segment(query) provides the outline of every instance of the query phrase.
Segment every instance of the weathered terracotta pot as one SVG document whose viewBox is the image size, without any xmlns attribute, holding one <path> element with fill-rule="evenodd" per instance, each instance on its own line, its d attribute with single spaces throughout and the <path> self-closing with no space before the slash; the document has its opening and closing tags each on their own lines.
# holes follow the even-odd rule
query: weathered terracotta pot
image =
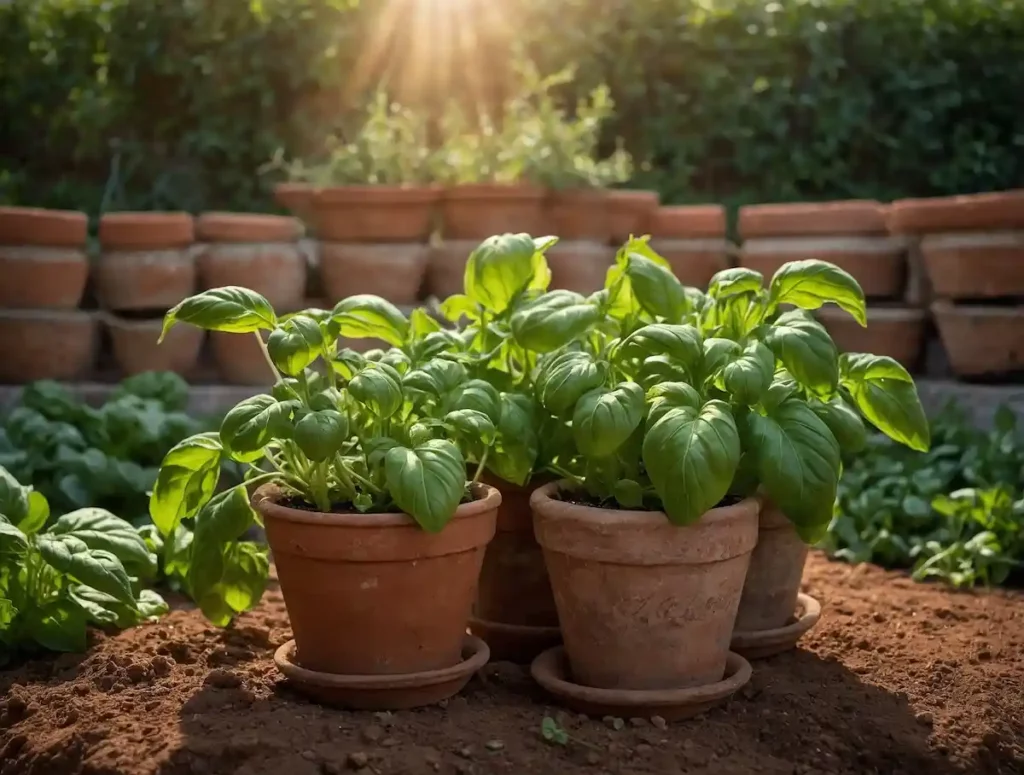
<svg viewBox="0 0 1024 775">
<path fill-rule="evenodd" d="M 768 281 L 786 262 L 812 258 L 830 262 L 850 273 L 859 283 L 868 297 L 893 298 L 902 296 L 906 280 L 906 259 L 907 245 L 904 239 L 888 236 L 836 236 L 832 237 L 781 237 L 748 239 L 742 246 L 739 256 L 739 265 L 761 272 Z"/>
<path fill-rule="evenodd" d="M 218 373 L 223 381 L 229 384 L 259 386 L 271 386 L 274 381 L 274 376 L 254 336 L 212 331 L 209 335 L 210 347 Z"/>
<path fill-rule="evenodd" d="M 912 372 L 916 370 L 923 356 L 928 318 L 927 312 L 923 309 L 900 307 L 868 307 L 868 327 L 862 327 L 847 312 L 827 304 L 814 313 L 824 325 L 840 352 L 870 353 L 892 357 Z"/>
<path fill-rule="evenodd" d="M 414 304 L 419 297 L 430 254 L 429 245 L 413 243 L 372 244 L 321 242 L 320 247 L 320 275 L 325 294 L 330 302 L 335 303 L 346 297 L 358 294 L 374 294 L 400 305 Z"/>
<path fill-rule="evenodd" d="M 65 211 L 51 211 L 34 208 L 0 207 L 0 289 L 0 308 L 75 309 L 80 303 L 88 276 L 89 262 L 84 251 L 87 235 L 87 218 L 84 213 Z"/>
<path fill-rule="evenodd" d="M 681 239 L 724 238 L 726 234 L 726 214 L 724 206 L 717 205 L 686 205 L 660 206 L 651 217 L 650 232 L 652 239 Z"/>
<path fill-rule="evenodd" d="M 664 513 L 597 509 L 555 499 L 560 483 L 552 483 L 535 491 L 531 499 L 536 537 L 544 551 L 574 682 L 604 689 L 661 690 L 694 687 L 719 682 L 724 676 L 732 632 L 752 550 L 757 542 L 759 501 L 753 498 L 709 511 L 694 525 L 679 528 L 670 523 Z"/>
<path fill-rule="evenodd" d="M 42 379 L 68 380 L 78 378 L 89 372 L 94 364 L 98 341 L 98 321 L 94 313 L 66 310 L 0 310 L 0 382 L 20 384 Z"/>
<path fill-rule="evenodd" d="M 907 199 L 894 202 L 888 209 L 888 225 L 893 233 L 925 234 L 970 231 L 1024 230 L 1024 188 L 1003 192 L 922 199 Z"/>
<path fill-rule="evenodd" d="M 87 217 L 84 213 L 75 211 L 64 211 L 25 207 L 6 207 L 0 207 L 0 245 L 20 246 L 81 248 L 86 244 L 88 223 Z"/>
<path fill-rule="evenodd" d="M 143 251 L 189 247 L 195 240 L 194 218 L 189 214 L 181 212 L 116 212 L 105 214 L 101 217 L 99 227 L 99 240 L 104 251 Z"/>
<path fill-rule="evenodd" d="M 105 319 L 106 327 L 110 334 L 114 356 L 122 374 L 131 375 L 149 371 L 171 371 L 187 376 L 196 366 L 205 336 L 205 331 L 192 325 L 178 325 L 171 329 L 163 341 L 158 346 L 157 342 L 162 328 L 163 319 L 147 320 L 127 319 L 109 315 Z"/>
<path fill-rule="evenodd" d="M 961 305 L 953 305 L 945 301 L 936 301 L 931 307 L 941 339 L 954 372 L 961 377 L 999 376 L 1024 370 L 1024 306 L 1009 307 Z"/>
<path fill-rule="evenodd" d="M 651 240 L 651 247 L 669 262 L 675 276 L 685 285 L 706 288 L 714 274 L 731 266 L 730 258 L 735 248 L 723 238 L 708 237 L 687 239 L 665 238 L 656 238 Z"/>
<path fill-rule="evenodd" d="M 462 293 L 464 289 L 465 268 L 469 256 L 481 243 L 476 240 L 460 240 L 454 241 L 446 240 L 431 246 L 426 277 L 426 292 L 442 300 L 452 295 Z"/>
<path fill-rule="evenodd" d="M 500 494 L 492 488 L 476 485 L 477 500 L 460 506 L 448 526 L 435 535 L 424 531 L 406 514 L 326 514 L 286 507 L 280 503 L 281 492 L 272 487 L 261 488 L 253 498 L 254 506 L 263 517 L 296 643 L 298 662 L 307 669 L 342 675 L 374 675 L 405 674 L 451 667 L 459 662 L 485 548 L 494 535 Z"/>
<path fill-rule="evenodd" d="M 306 183 L 287 182 L 274 185 L 273 192 L 275 202 L 290 212 L 309 226 L 315 228 L 312 218 L 313 214 L 312 202 L 313 202 L 314 187 Z"/>
<path fill-rule="evenodd" d="M 550 192 L 547 204 L 548 226 L 550 233 L 565 241 L 588 240 L 606 244 L 611 239 L 610 202 L 607 189 L 594 189 L 574 189 Z"/>
<path fill-rule="evenodd" d="M 204 244 L 199 252 L 197 267 L 200 287 L 205 289 L 234 285 L 246 287 L 265 296 L 276 309 L 293 309 L 300 305 L 306 292 L 307 272 L 306 260 L 297 243 L 302 227 L 297 220 L 289 217 L 224 213 L 206 213 L 197 220 L 197 236 Z"/>
<path fill-rule="evenodd" d="M 936 297 L 955 299 L 970 299 L 1024 296 L 1024 230 L 1016 231 L 991 231 L 930 234 L 921 239 L 920 247 L 930 284 Z"/>
<path fill-rule="evenodd" d="M 571 290 L 587 295 L 603 288 L 608 268 L 614 263 L 616 250 L 610 246 L 592 241 L 560 241 L 546 251 L 546 257 L 552 276 L 549 288 Z"/>
<path fill-rule="evenodd" d="M 763 502 L 759 517 L 757 544 L 751 556 L 735 624 L 735 631 L 750 632 L 777 629 L 793 619 L 808 549 L 807 545 L 801 540 L 789 519 L 773 504 Z"/>
<path fill-rule="evenodd" d="M 544 203 L 546 192 L 542 188 L 527 184 L 508 185 L 483 183 L 453 186 L 445 190 L 442 196 L 443 235 L 446 240 L 482 240 L 496 234 L 525 232 L 534 236 L 542 236 L 545 232 Z"/>
<path fill-rule="evenodd" d="M 607 192 L 609 218 L 612 244 L 619 245 L 625 243 L 631 236 L 638 237 L 651 233 L 651 222 L 659 204 L 659 193 L 654 191 L 615 189 Z"/>
<path fill-rule="evenodd" d="M 313 197 L 313 216 L 318 235 L 322 240 L 330 242 L 425 242 L 433 229 L 434 208 L 440 197 L 440 189 L 430 186 L 380 186 L 367 185 L 325 188 L 316 190 Z"/>
<path fill-rule="evenodd" d="M 794 203 L 753 205 L 740 208 L 738 225 L 740 234 L 744 240 L 756 237 L 777 237 L 831 235 L 846 236 L 871 234 L 882 235 L 887 233 L 885 206 L 876 201 L 864 200 L 849 200 L 818 203 Z"/>
</svg>

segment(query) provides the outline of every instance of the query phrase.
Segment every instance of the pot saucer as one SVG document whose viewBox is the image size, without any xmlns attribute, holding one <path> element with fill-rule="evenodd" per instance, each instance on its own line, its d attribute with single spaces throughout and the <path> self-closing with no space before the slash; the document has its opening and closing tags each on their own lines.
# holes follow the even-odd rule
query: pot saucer
<svg viewBox="0 0 1024 775">
<path fill-rule="evenodd" d="M 684 689 L 652 690 L 631 690 L 603 689 L 572 683 L 569 678 L 569 663 L 563 647 L 559 645 L 540 654 L 531 665 L 531 675 L 543 688 L 555 696 L 571 709 L 594 716 L 647 717 L 658 715 L 667 720 L 679 720 L 697 715 L 723 702 L 749 682 L 752 672 L 750 664 L 740 654 L 729 652 L 724 677 L 721 681 L 703 686 Z"/>
<path fill-rule="evenodd" d="M 454 666 L 437 670 L 405 674 L 377 675 L 342 675 L 312 671 L 301 667 L 295 661 L 295 640 L 290 640 L 277 649 L 274 656 L 275 663 L 295 690 L 318 702 L 352 710 L 401 710 L 437 703 L 454 695 L 463 688 L 475 672 L 487 663 L 491 652 L 486 643 L 478 637 L 466 635 L 462 652 L 463 660 Z"/>
<path fill-rule="evenodd" d="M 550 627 L 521 625 L 484 620 L 473 617 L 469 621 L 469 631 L 484 640 L 491 650 L 491 661 L 508 661 L 520 664 L 529 664 L 538 654 L 547 649 L 560 644 L 562 640 L 560 627 Z"/>
<path fill-rule="evenodd" d="M 734 632 L 731 641 L 730 648 L 748 659 L 762 659 L 792 649 L 800 638 L 814 626 L 820 618 L 821 606 L 817 600 L 809 595 L 799 593 L 794 616 L 788 624 L 778 628 L 767 630 L 744 632 Z"/>
</svg>

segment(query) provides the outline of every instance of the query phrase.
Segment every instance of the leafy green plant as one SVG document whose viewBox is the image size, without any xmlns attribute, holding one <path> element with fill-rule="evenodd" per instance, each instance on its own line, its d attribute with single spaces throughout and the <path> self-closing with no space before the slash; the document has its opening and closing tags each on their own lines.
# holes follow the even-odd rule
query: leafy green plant
<svg viewBox="0 0 1024 775">
<path fill-rule="evenodd" d="M 166 313 L 163 334 L 179 323 L 255 336 L 277 378 L 272 391 L 242 401 L 226 414 L 218 432 L 190 436 L 169 451 L 162 464 L 150 500 L 150 514 L 161 538 L 164 563 L 214 623 L 222 624 L 260 599 L 267 576 L 266 549 L 236 539 L 260 519 L 250 505 L 247 488 L 273 482 L 300 507 L 370 513 L 401 511 L 410 515 L 425 531 L 442 531 L 460 503 L 472 497 L 461 443 L 481 457 L 473 479 L 478 478 L 494 440 L 501 398 L 488 384 L 470 381 L 463 364 L 434 352 L 446 348 L 449 337 L 422 310 L 409 318 L 386 300 L 366 295 L 344 299 L 330 311 L 314 309 L 279 317 L 264 297 L 244 288 L 225 286 L 190 297 Z M 361 354 L 336 347 L 339 337 L 377 337 L 395 346 L 391 351 Z M 246 465 L 245 483 L 215 495 L 221 464 L 227 458 Z M 265 344 L 259 332 L 269 331 Z"/>
<path fill-rule="evenodd" d="M 86 648 L 87 624 L 125 628 L 157 618 L 168 610 L 161 596 L 142 585 L 155 577 L 158 560 L 132 525 L 102 509 L 86 508 L 66 513 L 46 528 L 50 515 L 49 503 L 40 492 L 21 485 L 6 469 L 0 467 L 0 663 L 13 653 L 38 647 L 59 651 L 82 651 Z"/>
</svg>

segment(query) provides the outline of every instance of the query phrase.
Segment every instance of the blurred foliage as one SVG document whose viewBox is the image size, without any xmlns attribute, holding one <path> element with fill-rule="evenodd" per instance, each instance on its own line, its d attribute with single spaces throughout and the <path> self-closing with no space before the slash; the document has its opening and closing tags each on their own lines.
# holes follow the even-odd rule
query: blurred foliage
<svg viewBox="0 0 1024 775">
<path fill-rule="evenodd" d="M 433 37 L 462 52 L 475 40 L 475 57 L 441 66 L 413 60 L 412 34 L 415 0 L 221 0 L 6 0 L 0 11 L 0 201 L 49 206 L 100 208 L 267 209 L 272 176 L 255 174 L 279 149 L 287 159 L 322 154 L 366 93 L 383 84 L 392 94 L 412 89 L 409 73 L 430 78 L 410 102 L 440 118 L 455 100 L 502 105 L 516 88 L 512 49 L 523 46 L 545 75 L 573 66 L 578 78 L 557 88 L 568 106 L 607 82 L 616 113 L 604 126 L 601 152 L 610 153 L 621 135 L 637 163 L 633 185 L 658 188 L 668 201 L 748 202 L 948 194 L 1024 185 L 1024 4 L 1016 0 L 784 0 L 462 0 L 467 16 Z"/>
</svg>

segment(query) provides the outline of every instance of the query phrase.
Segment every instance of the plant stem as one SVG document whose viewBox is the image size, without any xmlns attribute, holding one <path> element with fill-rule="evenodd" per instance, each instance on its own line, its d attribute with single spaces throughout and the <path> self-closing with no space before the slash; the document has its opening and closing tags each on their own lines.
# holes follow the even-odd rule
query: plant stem
<svg viewBox="0 0 1024 775">
<path fill-rule="evenodd" d="M 256 331 L 252 334 L 255 336 L 265 360 L 275 379 L 275 382 L 281 382 L 281 376 L 273 362 L 266 345 L 259 331 Z"/>
<path fill-rule="evenodd" d="M 491 447 L 487 447 L 484 452 L 478 465 L 472 480 L 474 484 L 478 483 L 483 472 L 491 449 Z"/>
</svg>

